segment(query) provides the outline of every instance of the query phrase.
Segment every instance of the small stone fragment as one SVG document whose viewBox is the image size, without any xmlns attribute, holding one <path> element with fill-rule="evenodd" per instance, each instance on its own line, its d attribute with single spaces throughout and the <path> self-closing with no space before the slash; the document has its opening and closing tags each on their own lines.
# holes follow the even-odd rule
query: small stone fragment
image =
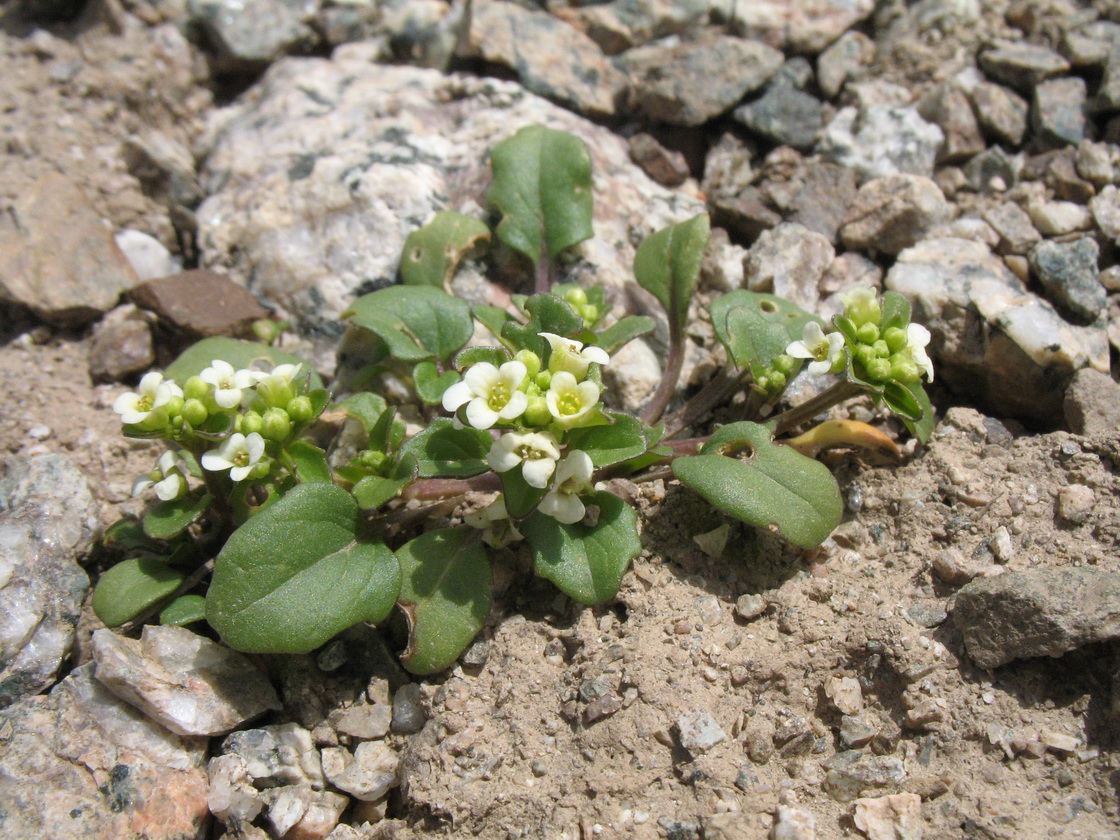
<svg viewBox="0 0 1120 840">
<path fill-rule="evenodd" d="M 322 766 L 327 779 L 336 787 L 363 801 L 375 801 L 399 784 L 398 772 L 399 756 L 383 740 L 359 743 L 353 754 L 343 747 L 332 747 L 322 750 Z"/>
<path fill-rule="evenodd" d="M 421 730 L 428 719 L 423 706 L 421 691 L 419 684 L 409 683 L 400 687 L 394 694 L 392 706 L 393 711 L 392 722 L 392 731 L 402 734 L 412 734 Z"/>
<path fill-rule="evenodd" d="M 921 840 L 923 827 L 921 812 L 921 799 L 916 793 L 900 793 L 882 797 L 857 799 L 854 803 L 854 819 L 857 828 L 871 840 Z"/>
<path fill-rule="evenodd" d="M 1046 236 L 1063 236 L 1078 231 L 1091 229 L 1092 220 L 1089 209 L 1082 205 L 1064 201 L 1035 201 L 1028 204 L 1028 212 L 1037 229 Z"/>
<path fill-rule="evenodd" d="M 851 30 L 846 32 L 834 43 L 818 56 L 817 65 L 817 80 L 822 92 L 830 99 L 836 96 L 848 80 L 855 78 L 868 66 L 873 62 L 876 50 L 875 42 L 862 32 Z"/>
<path fill-rule="evenodd" d="M 710 557 L 717 558 L 721 556 L 727 543 L 730 527 L 729 523 L 724 523 L 711 531 L 694 535 L 693 540 L 700 548 L 706 554 Z"/>
<path fill-rule="evenodd" d="M 1094 490 L 1084 485 L 1078 484 L 1071 484 L 1060 489 L 1058 493 L 1058 514 L 1060 518 L 1072 524 L 1083 524 L 1092 514 L 1096 502 Z"/>
<path fill-rule="evenodd" d="M 857 749 L 867 745 L 879 733 L 877 728 L 869 724 L 860 716 L 843 715 L 841 720 L 839 735 L 842 746 L 846 749 Z"/>
<path fill-rule="evenodd" d="M 812 813 L 805 809 L 784 805 L 778 805 L 776 818 L 771 835 L 772 840 L 816 840 L 816 820 Z"/>
<path fill-rule="evenodd" d="M 197 269 L 142 283 L 132 290 L 129 297 L 138 307 L 155 313 L 166 326 L 179 335 L 193 339 L 217 335 L 239 337 L 248 335 L 251 323 L 256 320 L 267 318 L 269 314 L 250 292 L 227 277 L 208 270 Z"/>
<path fill-rule="evenodd" d="M 985 143 L 978 123 L 966 94 L 957 87 L 944 83 L 939 85 L 918 104 L 918 110 L 922 118 L 938 126 L 946 136 L 940 154 L 940 159 L 945 162 L 960 162 L 985 150 Z"/>
<path fill-rule="evenodd" d="M 969 93 L 981 127 L 986 135 L 993 140 L 1014 147 L 1019 146 L 1026 131 L 1028 120 L 1028 104 L 1022 97 L 1005 87 L 989 82 L 982 82 L 975 85 Z"/>
<path fill-rule="evenodd" d="M 833 798 L 841 802 L 847 802 L 854 799 L 866 789 L 894 787 L 902 783 L 907 775 L 901 758 L 894 755 L 867 755 L 858 751 L 848 750 L 837 754 L 824 763 L 827 773 L 825 787 Z"/>
<path fill-rule="evenodd" d="M 244 761 L 240 755 L 231 753 L 212 758 L 208 765 L 209 790 L 208 797 L 209 810 L 215 817 L 223 822 L 227 822 L 232 818 L 239 821 L 248 822 L 256 818 L 263 808 L 265 803 L 248 772 Z"/>
<path fill-rule="evenodd" d="M 1076 323 L 1087 324 L 1095 321 L 1107 304 L 1107 292 L 1098 280 L 1099 245 L 1091 236 L 1083 236 L 1071 242 L 1042 241 L 1029 252 L 1031 266 L 1052 303 Z"/>
<path fill-rule="evenodd" d="M 854 716 L 863 710 L 863 701 L 862 692 L 859 681 L 853 677 L 844 677 L 832 676 L 825 684 L 825 694 L 832 702 L 833 706 L 845 716 Z"/>
<path fill-rule="evenodd" d="M 145 281 L 177 273 L 182 270 L 179 263 L 159 240 L 142 231 L 129 229 L 117 233 L 114 240 L 128 259 L 140 281 Z"/>
<path fill-rule="evenodd" d="M 767 604 L 766 600 L 761 594 L 749 593 L 741 596 L 736 600 L 735 609 L 735 614 L 741 619 L 745 621 L 750 621 L 762 615 L 767 610 Z"/>
<path fill-rule="evenodd" d="M 315 746 L 310 732 L 294 722 L 235 732 L 228 736 L 222 744 L 223 752 L 240 756 L 250 777 L 258 788 L 288 785 L 307 785 L 318 789 L 323 787 L 324 779 L 319 752 Z"/>
<path fill-rule="evenodd" d="M 776 83 L 770 85 L 762 97 L 736 108 L 731 117 L 752 131 L 778 144 L 805 151 L 812 147 L 823 125 L 821 101 L 787 83 Z"/>
<path fill-rule="evenodd" d="M 1031 117 L 1033 130 L 1043 141 L 1052 145 L 1076 145 L 1086 138 L 1086 106 L 1087 92 L 1085 80 L 1075 76 L 1069 76 L 1040 83 L 1034 90 Z"/>
<path fill-rule="evenodd" d="M 1023 92 L 1031 92 L 1034 87 L 1048 79 L 1065 74 L 1069 69 L 1069 62 L 1058 53 L 1045 47 L 1019 41 L 997 41 L 978 54 L 978 64 L 989 76 Z"/>
<path fill-rule="evenodd" d="M 621 709 L 621 700 L 617 694 L 613 691 L 590 702 L 585 710 L 584 716 L 587 724 L 592 724 L 604 718 L 614 714 Z"/>
<path fill-rule="evenodd" d="M 1006 254 L 1027 255 L 1030 249 L 1041 241 L 1041 236 L 1034 227 L 1028 214 L 1018 204 L 1008 201 L 992 206 L 984 212 L 983 217 L 1000 237 L 999 253 Z"/>
<path fill-rule="evenodd" d="M 762 233 L 750 249 L 744 262 L 748 288 L 753 291 L 771 292 L 809 310 L 815 309 L 819 298 L 819 281 L 835 256 L 835 250 L 826 236 L 808 230 L 800 225 L 783 222 L 775 228 Z"/>
<path fill-rule="evenodd" d="M 935 183 L 927 177 L 902 174 L 872 179 L 861 187 L 854 202 L 848 209 L 840 235 L 846 247 L 852 250 L 872 250 L 895 255 L 920 240 L 932 229 L 948 219 L 952 212 L 951 206 Z"/>
<path fill-rule="evenodd" d="M 667 149 L 651 135 L 643 132 L 632 136 L 628 142 L 631 159 L 650 177 L 662 185 L 671 187 L 680 185 L 689 177 L 690 173 L 687 161 L 681 152 Z"/>
<path fill-rule="evenodd" d="M 1071 432 L 1080 435 L 1091 435 L 1120 429 L 1120 385 L 1107 374 L 1088 367 L 1076 372 L 1066 392 L 1063 405 L 1066 422 Z"/>
<path fill-rule="evenodd" d="M 269 803 L 267 816 L 274 829 L 276 836 L 291 840 L 324 840 L 336 827 L 343 812 L 349 804 L 349 798 L 330 791 L 319 791 L 303 786 L 285 786 L 264 791 L 262 795 Z"/>
<path fill-rule="evenodd" d="M 124 305 L 112 310 L 94 328 L 89 353 L 89 367 L 91 379 L 96 382 L 113 382 L 120 381 L 131 374 L 149 370 L 155 361 L 151 327 L 148 322 L 150 315 L 145 315 L 132 305 Z"/>
<path fill-rule="evenodd" d="M 727 735 L 709 712 L 700 710 L 681 716 L 677 721 L 677 727 L 681 746 L 693 753 L 700 753 L 704 752 L 725 740 Z"/>
<path fill-rule="evenodd" d="M 1039 740 L 1051 751 L 1064 754 L 1073 754 L 1081 747 L 1082 743 L 1078 738 L 1051 730 L 1044 730 L 1039 733 Z"/>
<path fill-rule="evenodd" d="M 389 730 L 392 718 L 392 710 L 390 706 L 382 704 L 362 704 L 331 714 L 331 724 L 338 733 L 362 740 L 371 740 L 385 737 Z"/>
<path fill-rule="evenodd" d="M 899 174 L 932 175 L 937 152 L 943 140 L 942 129 L 922 119 L 915 108 L 874 105 L 862 109 L 843 107 L 825 128 L 816 149 L 827 159 L 840 165 L 853 168 L 864 178 L 868 178 Z"/>
</svg>

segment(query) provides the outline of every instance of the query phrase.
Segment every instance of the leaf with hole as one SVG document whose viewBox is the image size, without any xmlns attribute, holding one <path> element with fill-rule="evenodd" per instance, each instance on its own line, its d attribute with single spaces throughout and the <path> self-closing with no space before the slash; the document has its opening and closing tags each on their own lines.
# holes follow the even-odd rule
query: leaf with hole
<svg viewBox="0 0 1120 840">
<path fill-rule="evenodd" d="M 575 135 L 542 126 L 526 126 L 494 147 L 491 156 L 493 177 L 487 201 L 503 216 L 494 232 L 504 244 L 524 255 L 536 266 L 543 260 L 552 260 L 563 251 L 593 236 L 592 221 L 591 160 L 586 144 Z"/>
<path fill-rule="evenodd" d="M 391 355 L 402 361 L 416 362 L 426 359 L 434 359 L 445 362 L 470 339 L 473 329 L 469 304 L 433 286 L 391 286 L 359 297 L 343 315 L 354 323 L 375 333 L 388 345 Z"/>
<path fill-rule="evenodd" d="M 482 221 L 455 211 L 438 211 L 428 224 L 412 232 L 405 241 L 400 267 L 403 282 L 407 285 L 428 285 L 443 288 L 449 283 L 462 260 L 466 258 L 476 258 L 485 254 L 490 241 L 490 230 Z"/>
<path fill-rule="evenodd" d="M 232 648 L 253 653 L 306 653 L 320 646 L 341 631 L 360 622 L 377 622 L 389 615 L 400 588 L 400 566 L 394 554 L 383 543 L 362 541 L 358 536 L 362 516 L 351 494 L 331 483 L 300 484 L 235 531 L 217 558 L 207 598 L 207 620 Z"/>
<path fill-rule="evenodd" d="M 840 521 L 843 506 L 836 480 L 824 465 L 772 440 L 769 427 L 749 422 L 739 422 L 722 427 L 709 440 L 699 455 L 678 458 L 671 463 L 674 474 L 683 484 L 699 494 L 714 507 L 750 525 L 774 530 L 790 542 L 804 548 L 815 547 L 825 540 Z M 750 451 L 746 459 L 723 452 Z"/>
<path fill-rule="evenodd" d="M 468 528 L 432 530 L 403 545 L 397 552 L 401 564 L 402 578 L 399 600 L 409 622 L 409 644 L 401 659 L 406 668 L 414 674 L 430 674 L 443 670 L 452 664 L 477 634 L 490 611 L 492 576 L 489 560 L 479 541 L 478 532 Z"/>
</svg>

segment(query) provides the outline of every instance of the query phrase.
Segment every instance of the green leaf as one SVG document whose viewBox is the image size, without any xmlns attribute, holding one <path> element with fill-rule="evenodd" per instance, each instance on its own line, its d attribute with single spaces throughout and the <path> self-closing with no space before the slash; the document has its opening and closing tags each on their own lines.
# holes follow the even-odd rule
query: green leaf
<svg viewBox="0 0 1120 840">
<path fill-rule="evenodd" d="M 454 366 L 457 370 L 462 370 L 474 364 L 481 362 L 486 362 L 498 367 L 511 360 L 511 356 L 503 349 L 494 347 L 468 347 L 463 350 L 455 357 Z"/>
<path fill-rule="evenodd" d="M 684 222 L 669 226 L 647 237 L 639 246 L 635 255 L 634 270 L 638 284 L 654 295 L 665 309 L 671 325 L 683 329 L 710 233 L 710 223 L 707 214 L 700 214 Z"/>
<path fill-rule="evenodd" d="M 400 566 L 394 554 L 382 543 L 358 541 L 360 516 L 357 504 L 347 491 L 329 483 L 300 484 L 234 532 L 217 558 L 207 599 L 206 618 L 227 644 L 241 651 L 260 653 L 306 653 L 318 647 L 343 630 L 359 622 L 378 622 L 390 613 L 400 588 Z"/>
<path fill-rule="evenodd" d="M 406 239 L 400 265 L 401 276 L 406 285 L 429 285 L 443 288 L 452 278 L 462 258 L 482 256 L 486 252 L 490 237 L 490 230 L 482 221 L 454 211 L 438 211 L 427 225 L 411 233 Z"/>
<path fill-rule="evenodd" d="M 934 409 L 927 393 L 919 381 L 906 386 L 922 411 L 921 418 L 915 421 L 905 420 L 903 421 L 910 432 L 923 444 L 928 442 L 934 428 L 936 420 Z"/>
<path fill-rule="evenodd" d="M 494 306 L 486 305 L 475 305 L 472 309 L 473 317 L 482 324 L 508 349 L 512 349 L 502 338 L 502 332 L 506 323 L 515 321 L 514 317 L 504 310 Z M 457 367 L 463 367 L 460 363 Z"/>
<path fill-rule="evenodd" d="M 825 465 L 802 455 L 792 448 L 774 443 L 766 426 L 748 422 L 738 422 L 721 428 L 696 456 L 677 458 L 672 464 L 674 475 L 686 486 L 698 493 L 716 508 L 753 526 L 774 529 L 793 544 L 806 548 L 814 547 L 824 541 L 840 521 L 843 505 L 835 480 Z M 744 444 L 753 452 L 747 460 L 719 454 L 725 448 L 737 449 Z"/>
<path fill-rule="evenodd" d="M 297 439 L 286 448 L 296 465 L 297 477 L 300 482 L 332 482 L 333 478 L 325 452 L 309 442 Z"/>
<path fill-rule="evenodd" d="M 185 579 L 185 575 L 159 559 L 147 557 L 127 559 L 109 569 L 103 574 L 95 587 L 91 601 L 95 613 L 106 626 L 115 627 L 126 623 L 153 605 L 173 594 Z"/>
<path fill-rule="evenodd" d="M 583 319 L 574 312 L 567 302 L 553 294 L 539 294 L 528 298 L 524 305 L 529 318 L 528 322 L 524 324 L 514 321 L 508 322 L 503 328 L 503 335 L 514 347 L 528 349 L 540 356 L 542 361 L 546 361 L 550 350 L 550 344 L 538 334 L 545 332 L 568 337 L 583 329 Z"/>
<path fill-rule="evenodd" d="M 374 475 L 360 479 L 354 486 L 351 491 L 360 508 L 364 510 L 373 510 L 379 508 L 397 496 L 406 485 L 410 483 L 411 479 L 395 479 Z"/>
<path fill-rule="evenodd" d="M 527 518 L 520 526 L 532 549 L 535 573 L 551 581 L 567 595 L 586 605 L 603 603 L 616 595 L 622 576 L 630 561 L 642 550 L 633 509 L 618 497 L 608 492 L 598 491 L 584 497 L 585 504 L 598 506 L 598 522 L 593 526 L 577 523 L 568 525 L 537 511 Z"/>
<path fill-rule="evenodd" d="M 634 339 L 652 332 L 656 326 L 654 319 L 647 316 L 627 316 L 597 334 L 596 339 L 593 343 L 612 354 L 618 349 Z"/>
<path fill-rule="evenodd" d="M 402 573 L 399 601 L 409 620 L 409 644 L 401 659 L 405 667 L 414 674 L 432 674 L 450 666 L 478 633 L 490 610 L 492 577 L 489 560 L 478 539 L 478 532 L 468 528 L 430 531 L 402 546 L 398 552 Z"/>
<path fill-rule="evenodd" d="M 160 611 L 160 623 L 164 625 L 184 626 L 197 621 L 205 620 L 205 598 L 197 594 L 189 594 L 178 597 Z"/>
<path fill-rule="evenodd" d="M 419 363 L 413 369 L 413 379 L 416 392 L 423 402 L 429 405 L 440 405 L 444 391 L 460 380 L 460 375 L 454 371 L 448 371 L 440 374 L 434 362 L 426 360 Z"/>
<path fill-rule="evenodd" d="M 904 329 L 910 323 L 911 313 L 911 306 L 909 300 L 901 294 L 892 291 L 888 291 L 883 294 L 881 308 L 882 315 L 880 328 L 881 332 L 892 326 Z"/>
<path fill-rule="evenodd" d="M 397 424 L 397 412 L 395 407 L 390 407 L 380 415 L 370 430 L 368 444 L 369 448 L 375 451 L 388 453 L 395 448 L 395 428 Z"/>
<path fill-rule="evenodd" d="M 498 474 L 508 515 L 513 519 L 518 520 L 526 516 L 534 510 L 547 492 L 547 488 L 536 488 L 529 485 L 525 480 L 520 466 Z"/>
<path fill-rule="evenodd" d="M 375 333 L 389 346 L 391 355 L 403 361 L 413 362 L 434 358 L 445 362 L 470 339 L 473 329 L 469 305 L 439 289 L 429 286 L 392 286 L 359 297 L 342 316 L 350 318 L 354 323 Z"/>
<path fill-rule="evenodd" d="M 160 502 L 151 509 L 143 518 L 143 528 L 146 535 L 155 539 L 169 540 L 179 535 L 208 508 L 213 499 L 208 493 L 200 496 L 188 495 L 176 500 Z"/>
<path fill-rule="evenodd" d="M 124 551 L 139 549 L 150 550 L 158 550 L 160 546 L 144 533 L 141 522 L 131 518 L 123 518 L 118 520 L 106 529 L 102 538 L 103 545 Z"/>
<path fill-rule="evenodd" d="M 371 432 L 387 408 L 387 402 L 379 395 L 368 392 L 359 392 L 351 395 L 342 400 L 338 405 L 349 414 L 361 421 L 367 434 Z"/>
<path fill-rule="evenodd" d="M 591 163 L 586 144 L 575 135 L 541 126 L 527 126 L 495 147 L 491 156 L 493 179 L 487 201 L 501 213 L 502 218 L 495 231 L 499 239 L 509 247 L 523 254 L 536 266 L 543 259 L 553 259 L 564 250 L 593 236 L 592 219 Z"/>
<path fill-rule="evenodd" d="M 920 420 L 923 415 L 923 409 L 916 396 L 908 387 L 895 381 L 891 380 L 883 383 L 883 399 L 892 412 L 904 421 L 915 422 Z"/>
<path fill-rule="evenodd" d="M 575 429 L 570 432 L 568 447 L 586 452 L 595 467 L 604 467 L 623 462 L 643 454 L 648 448 L 646 428 L 639 420 L 621 413 L 612 413 L 608 415 L 614 422 L 609 425 L 600 425 Z"/>
<path fill-rule="evenodd" d="M 203 339 L 185 350 L 165 371 L 165 375 L 181 385 L 188 379 L 211 365 L 213 360 L 218 359 L 226 361 L 236 369 L 251 368 L 258 362 L 266 362 L 273 367 L 282 364 L 301 364 L 300 375 L 309 375 L 311 387 L 316 389 L 324 387 L 321 378 L 310 364 L 296 356 L 260 343 L 218 336 Z"/>
<path fill-rule="evenodd" d="M 769 294 L 738 290 L 715 299 L 710 306 L 713 329 L 737 366 L 753 370 L 769 367 L 776 356 L 783 354 L 790 342 L 801 339 L 805 324 L 813 320 L 825 326 L 820 319 L 779 297 Z"/>
<path fill-rule="evenodd" d="M 486 458 L 493 442 L 488 432 L 467 427 L 456 429 L 450 418 L 439 418 L 428 427 L 406 442 L 401 450 L 402 454 L 413 455 L 417 461 L 418 475 L 423 478 L 439 476 L 463 478 L 477 475 L 489 469 Z"/>
</svg>

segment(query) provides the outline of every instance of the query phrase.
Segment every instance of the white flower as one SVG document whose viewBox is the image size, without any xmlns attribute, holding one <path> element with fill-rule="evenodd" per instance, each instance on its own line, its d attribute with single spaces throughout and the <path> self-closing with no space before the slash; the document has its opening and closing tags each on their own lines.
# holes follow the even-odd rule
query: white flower
<svg viewBox="0 0 1120 840">
<path fill-rule="evenodd" d="M 527 367 L 519 361 L 505 362 L 499 369 L 487 362 L 480 362 L 473 365 L 465 372 L 463 380 L 453 385 L 444 392 L 442 400 L 443 407 L 448 411 L 455 412 L 465 404 L 467 421 L 475 429 L 489 429 L 500 420 L 514 420 L 522 414 L 528 405 L 528 396 L 518 389 L 527 374 Z"/>
<path fill-rule="evenodd" d="M 807 367 L 809 374 L 818 375 L 828 373 L 842 354 L 844 345 L 843 335 L 837 331 L 826 336 L 818 322 L 810 321 L 804 325 L 801 341 L 793 341 L 784 351 L 790 356 L 800 359 L 815 359 Z"/>
<path fill-rule="evenodd" d="M 228 362 L 218 359 L 214 359 L 210 366 L 199 373 L 201 379 L 215 388 L 214 397 L 215 401 L 221 408 L 230 409 L 240 405 L 244 390 L 252 387 L 258 381 L 258 375 L 248 369 L 236 370 Z"/>
<path fill-rule="evenodd" d="M 522 464 L 522 474 L 527 484 L 538 489 L 546 488 L 560 457 L 557 439 L 549 432 L 509 432 L 494 442 L 487 456 L 487 462 L 492 469 L 500 473 L 508 471 Z"/>
<path fill-rule="evenodd" d="M 487 507 L 464 516 L 465 523 L 472 527 L 484 531 L 482 538 L 484 542 L 494 547 L 499 548 L 523 538 L 512 519 L 508 515 L 503 496 L 499 494 L 497 498 Z"/>
<path fill-rule="evenodd" d="M 559 425 L 564 428 L 570 428 L 586 417 L 597 407 L 600 394 L 600 387 L 592 381 L 577 382 L 575 377 L 570 372 L 562 371 L 552 375 L 549 389 L 545 396 L 548 409 Z"/>
<path fill-rule="evenodd" d="M 928 381 L 933 382 L 934 374 L 932 362 L 925 350 L 932 336 L 925 327 L 919 324 L 912 323 L 907 326 L 906 330 L 908 346 L 913 360 L 917 367 L 925 373 Z"/>
<path fill-rule="evenodd" d="M 181 388 L 171 380 L 164 381 L 162 373 L 153 371 L 148 373 L 139 381 L 139 393 L 130 392 L 118 396 L 113 405 L 113 410 L 120 415 L 123 423 L 131 425 L 141 423 L 148 419 L 152 412 L 167 403 L 171 398 L 184 396 Z"/>
<path fill-rule="evenodd" d="M 230 470 L 230 477 L 235 483 L 244 480 L 256 465 L 261 462 L 265 449 L 265 441 L 259 433 L 253 432 L 246 436 L 237 432 L 223 442 L 218 449 L 208 451 L 202 455 L 201 464 L 203 468 L 215 472 Z"/>
<path fill-rule="evenodd" d="M 302 367 L 302 364 L 283 364 L 275 366 L 269 373 L 250 372 L 257 382 L 257 392 L 266 403 L 274 407 L 284 408 L 295 395 L 293 384 Z"/>
<path fill-rule="evenodd" d="M 555 480 L 553 489 L 545 495 L 538 507 L 539 511 L 565 524 L 573 524 L 583 519 L 587 509 L 578 494 L 589 488 L 593 467 L 590 457 L 583 451 L 577 450 L 569 453 L 556 467 Z"/>
<path fill-rule="evenodd" d="M 589 365 L 593 362 L 605 366 L 611 359 L 604 349 L 594 346 L 586 346 L 581 342 L 543 331 L 539 336 L 547 340 L 551 348 L 548 369 L 553 373 L 564 371 L 572 374 L 578 379 L 583 379 L 586 375 Z"/>
<path fill-rule="evenodd" d="M 150 487 L 154 487 L 158 498 L 164 501 L 169 501 L 179 498 L 187 489 L 186 480 L 174 451 L 168 450 L 161 455 L 157 463 L 156 469 L 137 478 L 132 487 L 132 495 L 137 496 Z"/>
<path fill-rule="evenodd" d="M 881 309 L 878 292 L 874 288 L 864 287 L 856 287 L 839 295 L 846 308 L 846 315 L 858 327 L 866 323 L 878 324 L 881 317 Z"/>
</svg>

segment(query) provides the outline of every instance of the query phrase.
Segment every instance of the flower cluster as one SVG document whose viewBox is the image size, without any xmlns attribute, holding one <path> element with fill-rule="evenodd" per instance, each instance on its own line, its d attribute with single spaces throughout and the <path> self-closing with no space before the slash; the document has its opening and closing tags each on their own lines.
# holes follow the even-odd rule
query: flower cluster
<svg viewBox="0 0 1120 840">
<path fill-rule="evenodd" d="M 495 472 L 504 473 L 519 468 L 525 483 L 536 490 L 547 490 L 537 509 L 568 525 L 582 520 L 586 509 L 579 496 L 590 487 L 592 464 L 587 454 L 566 445 L 569 431 L 599 421 L 601 388 L 595 367 L 609 364 L 609 356 L 603 349 L 544 331 L 540 335 L 549 344 L 547 366 L 536 353 L 524 349 L 512 360 L 498 366 L 483 361 L 466 369 L 462 380 L 446 390 L 441 401 L 445 409 L 458 415 L 461 410 L 467 424 L 479 430 L 500 429 L 504 432 L 494 441 L 486 461 Z M 476 525 L 490 529 L 501 516 L 495 516 L 493 505 Z M 507 541 L 511 533 L 506 527 L 500 538 Z"/>
<path fill-rule="evenodd" d="M 274 458 L 268 455 L 269 446 L 286 443 L 296 429 L 312 417 L 315 412 L 304 381 L 299 380 L 301 365 L 281 364 L 266 372 L 249 369 L 234 369 L 230 363 L 217 359 L 197 375 L 189 378 L 181 387 L 158 372 L 150 372 L 140 380 L 138 392 L 121 394 L 112 405 L 130 433 L 147 437 L 163 437 L 175 442 L 180 450 L 164 452 L 154 470 L 139 477 L 132 487 L 135 496 L 152 487 L 163 502 L 180 498 L 188 492 L 187 475 L 193 472 L 187 462 L 196 460 L 206 472 L 226 473 L 233 482 L 264 479 L 274 468 Z M 200 474 L 194 464 L 194 475 Z"/>
</svg>

